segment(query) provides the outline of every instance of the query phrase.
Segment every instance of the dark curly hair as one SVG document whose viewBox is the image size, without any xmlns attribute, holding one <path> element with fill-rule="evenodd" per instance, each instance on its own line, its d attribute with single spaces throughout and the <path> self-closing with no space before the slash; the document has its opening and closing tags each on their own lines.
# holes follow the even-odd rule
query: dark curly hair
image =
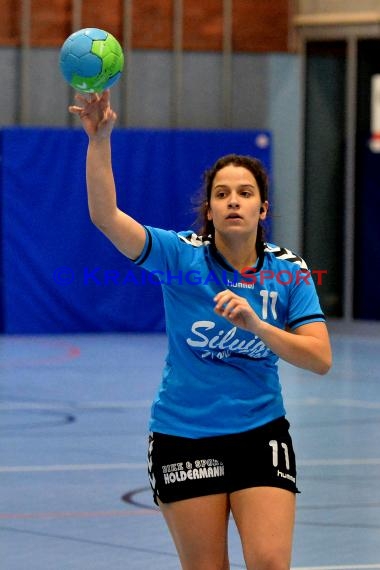
<svg viewBox="0 0 380 570">
<path fill-rule="evenodd" d="M 203 183 L 201 196 L 198 205 L 196 209 L 198 214 L 197 221 L 200 228 L 199 234 L 205 238 L 211 236 L 214 240 L 215 229 L 212 220 L 208 220 L 207 214 L 209 209 L 212 187 L 214 179 L 218 171 L 229 165 L 244 167 L 252 173 L 258 185 L 261 201 L 264 202 L 268 200 L 268 192 L 269 182 L 267 173 L 261 161 L 253 157 L 243 155 L 229 154 L 218 159 L 212 167 L 204 172 L 203 179 Z M 261 244 L 264 242 L 264 229 L 259 222 L 256 243 Z"/>
</svg>

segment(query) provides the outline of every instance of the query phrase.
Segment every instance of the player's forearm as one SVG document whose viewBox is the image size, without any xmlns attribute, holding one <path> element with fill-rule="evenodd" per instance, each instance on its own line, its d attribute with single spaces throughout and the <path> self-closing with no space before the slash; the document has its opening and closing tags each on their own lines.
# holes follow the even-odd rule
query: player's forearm
<svg viewBox="0 0 380 570">
<path fill-rule="evenodd" d="M 91 219 L 95 225 L 100 227 L 105 225 L 117 212 L 117 207 L 115 186 L 112 168 L 111 155 L 111 146 L 109 137 L 100 139 L 92 138 L 89 142 L 87 153 L 86 172 L 89 211 Z"/>
<path fill-rule="evenodd" d="M 277 328 L 261 320 L 261 323 L 255 332 L 268 348 L 269 348 L 282 359 L 294 365 L 311 371 L 320 374 L 326 374 L 331 366 L 331 353 L 329 341 L 326 332 L 326 339 L 314 337 L 305 334 L 299 335 Z"/>
</svg>

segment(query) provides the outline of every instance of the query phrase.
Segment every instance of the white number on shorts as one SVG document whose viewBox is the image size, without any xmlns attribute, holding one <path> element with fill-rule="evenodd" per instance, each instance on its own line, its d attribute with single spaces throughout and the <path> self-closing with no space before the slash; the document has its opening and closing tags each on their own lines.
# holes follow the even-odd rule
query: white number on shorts
<svg viewBox="0 0 380 570">
<path fill-rule="evenodd" d="M 278 444 L 277 440 L 270 440 L 269 443 L 272 449 L 272 458 L 273 466 L 276 467 L 278 466 Z M 284 452 L 286 469 L 288 470 L 290 469 L 290 465 L 288 448 L 287 444 L 283 443 L 281 443 L 281 447 L 283 448 Z"/>
</svg>

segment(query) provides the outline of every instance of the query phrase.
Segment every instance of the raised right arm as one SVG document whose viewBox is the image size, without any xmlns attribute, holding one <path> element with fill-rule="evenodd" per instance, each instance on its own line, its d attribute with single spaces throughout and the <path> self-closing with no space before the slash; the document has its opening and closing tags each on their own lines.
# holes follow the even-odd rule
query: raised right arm
<svg viewBox="0 0 380 570">
<path fill-rule="evenodd" d="M 108 90 L 100 94 L 92 94 L 88 96 L 80 95 L 75 96 L 79 105 L 69 107 L 70 112 L 78 115 L 82 122 L 83 127 L 89 138 L 86 165 L 86 176 L 89 212 L 92 221 L 110 240 L 123 254 L 132 259 L 136 259 L 143 249 L 145 242 L 145 231 L 142 225 L 118 208 L 111 156 L 111 133 L 117 116 L 110 106 L 110 95 Z"/>
</svg>

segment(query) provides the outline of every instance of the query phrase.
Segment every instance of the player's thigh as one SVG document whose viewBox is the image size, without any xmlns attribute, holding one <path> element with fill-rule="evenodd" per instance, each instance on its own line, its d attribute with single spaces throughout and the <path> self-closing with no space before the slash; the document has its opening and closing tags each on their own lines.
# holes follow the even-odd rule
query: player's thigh
<svg viewBox="0 0 380 570">
<path fill-rule="evenodd" d="M 184 570 L 229 570 L 227 547 L 228 523 L 229 515 L 229 502 L 227 494 L 216 494 L 206 496 L 166 503 L 159 502 L 159 506 L 167 524 L 174 541 Z"/>
<path fill-rule="evenodd" d="M 296 497 L 295 493 L 284 489 L 273 487 L 255 487 L 231 493 L 230 498 L 231 510 L 240 535 L 245 559 L 248 570 L 286 570 L 290 568 L 291 555 L 295 515 Z"/>
</svg>

